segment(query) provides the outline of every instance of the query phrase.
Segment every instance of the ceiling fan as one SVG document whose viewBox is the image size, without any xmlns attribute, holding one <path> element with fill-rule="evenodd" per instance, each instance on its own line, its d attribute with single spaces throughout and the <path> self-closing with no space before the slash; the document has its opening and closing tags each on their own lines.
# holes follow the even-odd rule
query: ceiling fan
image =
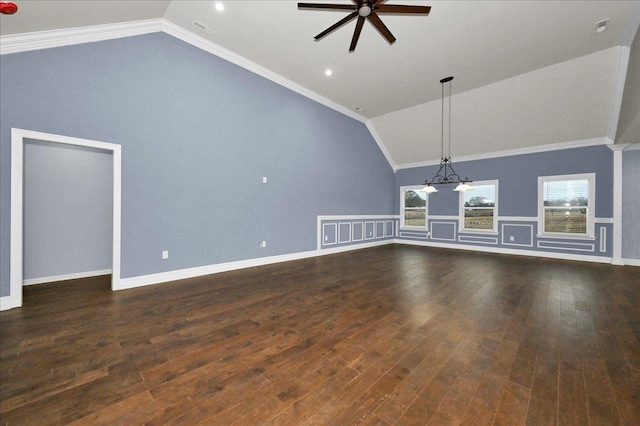
<svg viewBox="0 0 640 426">
<path fill-rule="evenodd" d="M 351 10 L 350 14 L 314 37 L 316 41 L 322 38 L 357 17 L 358 18 L 349 50 L 350 53 L 355 50 L 359 37 L 366 19 L 368 19 L 381 34 L 390 44 L 394 43 L 396 39 L 377 14 L 381 13 L 410 14 L 429 14 L 431 7 L 427 6 L 403 5 L 393 5 L 383 4 L 386 0 L 352 0 L 354 5 L 344 4 L 306 3 L 298 3 L 298 8 L 309 9 Z"/>
</svg>

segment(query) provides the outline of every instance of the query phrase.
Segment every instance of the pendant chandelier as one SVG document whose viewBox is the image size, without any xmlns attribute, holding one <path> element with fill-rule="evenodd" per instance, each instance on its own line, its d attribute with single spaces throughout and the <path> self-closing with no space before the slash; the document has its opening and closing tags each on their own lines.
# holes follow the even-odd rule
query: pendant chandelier
<svg viewBox="0 0 640 426">
<path fill-rule="evenodd" d="M 472 182 L 468 177 L 462 178 L 456 173 L 452 166 L 452 162 L 450 150 L 451 134 L 451 82 L 454 77 L 450 76 L 439 81 L 442 85 L 442 98 L 441 139 L 441 155 L 440 166 L 435 176 L 430 180 L 425 180 L 423 190 L 428 193 L 434 193 L 439 191 L 434 185 L 447 184 L 458 184 L 453 191 L 464 191 L 473 190 L 473 187 L 468 184 Z M 445 138 L 444 134 L 445 96 L 445 84 L 448 83 L 448 114 L 447 155 L 445 156 L 444 144 Z"/>
</svg>

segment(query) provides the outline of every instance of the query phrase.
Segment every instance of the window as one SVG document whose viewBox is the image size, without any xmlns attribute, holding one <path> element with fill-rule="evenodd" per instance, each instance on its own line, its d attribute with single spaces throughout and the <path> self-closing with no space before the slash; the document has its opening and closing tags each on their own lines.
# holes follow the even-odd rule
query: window
<svg viewBox="0 0 640 426">
<path fill-rule="evenodd" d="M 412 187 L 400 187 L 400 196 L 401 228 L 417 228 L 424 229 L 426 228 L 427 196 L 426 192 L 422 190 L 422 186 L 416 186 Z"/>
<path fill-rule="evenodd" d="M 461 231 L 497 232 L 498 184 L 498 180 L 490 181 L 475 182 L 472 184 L 474 189 L 469 191 L 460 192 L 460 213 Z"/>
<path fill-rule="evenodd" d="M 540 234 L 550 236 L 585 236 L 594 237 L 594 211 L 593 204 L 595 189 L 595 173 L 585 174 L 539 177 L 538 181 L 539 201 L 539 215 L 538 215 Z"/>
</svg>

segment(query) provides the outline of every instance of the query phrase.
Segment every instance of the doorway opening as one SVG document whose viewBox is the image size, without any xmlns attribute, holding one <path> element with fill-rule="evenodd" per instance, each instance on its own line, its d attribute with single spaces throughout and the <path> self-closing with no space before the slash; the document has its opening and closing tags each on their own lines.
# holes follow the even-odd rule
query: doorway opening
<svg viewBox="0 0 640 426">
<path fill-rule="evenodd" d="M 25 140 L 35 140 L 104 150 L 112 152 L 113 164 L 113 206 L 112 241 L 112 273 L 111 286 L 112 290 L 120 290 L 121 238 L 121 146 L 116 144 L 20 129 L 12 128 L 11 139 L 11 207 L 10 266 L 10 293 L 9 308 L 22 307 L 23 275 L 24 260 L 23 256 L 24 226 L 24 148 Z"/>
</svg>

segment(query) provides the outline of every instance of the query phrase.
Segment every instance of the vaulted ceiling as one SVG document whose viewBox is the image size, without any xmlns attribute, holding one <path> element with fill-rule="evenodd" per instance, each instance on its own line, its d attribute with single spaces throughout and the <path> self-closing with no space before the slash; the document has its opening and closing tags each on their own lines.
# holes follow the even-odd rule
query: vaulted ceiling
<svg viewBox="0 0 640 426">
<path fill-rule="evenodd" d="M 372 25 L 366 24 L 355 52 L 349 54 L 348 49 L 355 25 L 353 21 L 316 42 L 313 37 L 348 14 L 344 11 L 322 11 L 298 10 L 296 1 L 223 1 L 224 11 L 217 10 L 213 1 L 15 1 L 20 10 L 14 15 L 1 15 L 0 28 L 3 43 L 18 34 L 144 20 L 161 19 L 192 33 L 207 43 L 228 50 L 285 81 L 291 82 L 349 115 L 366 123 L 392 165 L 402 167 L 440 158 L 440 79 L 453 74 L 452 155 L 465 156 L 575 141 L 589 141 L 611 135 L 611 114 L 622 75 L 624 81 L 627 66 L 617 46 L 631 46 L 640 22 L 640 1 L 431 1 L 389 0 L 389 4 L 431 5 L 430 15 L 380 15 L 397 40 L 390 46 Z M 319 0 L 316 2 L 354 4 L 351 0 Z M 607 19 L 606 31 L 596 32 L 597 23 Z M 193 26 L 196 21 L 211 31 Z M 332 69 L 332 76 L 325 76 L 325 69 Z"/>
</svg>

